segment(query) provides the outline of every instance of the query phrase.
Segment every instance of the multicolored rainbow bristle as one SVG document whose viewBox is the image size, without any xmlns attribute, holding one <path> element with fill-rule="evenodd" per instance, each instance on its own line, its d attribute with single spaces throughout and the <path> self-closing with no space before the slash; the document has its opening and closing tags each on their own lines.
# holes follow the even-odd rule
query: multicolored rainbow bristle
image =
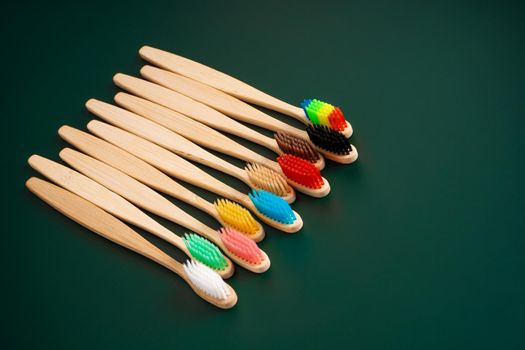
<svg viewBox="0 0 525 350">
<path fill-rule="evenodd" d="M 221 251 L 212 243 L 206 239 L 194 233 L 187 233 L 183 235 L 183 240 L 185 244 L 193 258 L 204 264 L 209 267 L 215 270 L 224 270 L 228 265 L 227 261 Z"/>
<path fill-rule="evenodd" d="M 236 203 L 223 198 L 215 200 L 214 204 L 219 215 L 225 224 L 249 236 L 254 236 L 258 231 L 260 229 L 252 215 L 247 209 Z"/>
<path fill-rule="evenodd" d="M 228 250 L 235 255 L 245 261 L 252 264 L 260 264 L 264 260 L 264 256 L 262 252 L 254 241 L 249 239 L 237 231 L 233 229 L 229 228 L 220 228 L 221 237 L 222 241 Z"/>
<path fill-rule="evenodd" d="M 323 179 L 318 168 L 317 168 L 311 163 L 293 155 L 283 154 L 278 157 L 277 160 L 283 172 L 286 176 L 289 179 L 300 185 L 313 189 L 318 189 L 322 187 L 324 183 Z"/>
<path fill-rule="evenodd" d="M 323 125 L 331 128 L 338 131 L 343 131 L 347 127 L 347 123 L 345 118 L 340 108 L 319 100 L 315 99 L 304 99 L 300 104 L 309 120 L 311 124 L 316 125 Z"/>
<path fill-rule="evenodd" d="M 335 154 L 342 155 L 349 155 L 352 151 L 352 147 L 349 140 L 341 133 L 330 128 L 326 126 L 316 125 L 307 125 L 306 131 L 310 139 L 315 145 L 321 149 L 328 151 Z"/>
<path fill-rule="evenodd" d="M 248 195 L 259 212 L 271 219 L 275 221 L 279 222 L 283 224 L 292 224 L 296 221 L 296 216 L 288 203 L 283 199 L 269 192 L 262 190 L 252 190 L 252 192 Z"/>
</svg>

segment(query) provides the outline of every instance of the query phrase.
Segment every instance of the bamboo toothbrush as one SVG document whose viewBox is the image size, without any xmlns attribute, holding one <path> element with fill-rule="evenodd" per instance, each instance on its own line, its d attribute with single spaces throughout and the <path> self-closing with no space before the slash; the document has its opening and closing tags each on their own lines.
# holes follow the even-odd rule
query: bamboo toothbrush
<svg viewBox="0 0 525 350">
<path fill-rule="evenodd" d="M 62 126 L 58 132 L 62 138 L 83 152 L 121 171 L 152 188 L 188 203 L 205 212 L 214 218 L 225 227 L 231 227 L 244 234 L 251 239 L 259 243 L 264 237 L 264 231 L 261 225 L 254 219 L 249 211 L 237 204 L 226 199 L 219 199 L 213 204 L 187 189 L 163 173 L 147 163 L 125 151 L 92 135 L 68 126 Z"/>
<path fill-rule="evenodd" d="M 136 95 L 171 109 L 216 129 L 235 135 L 239 136 L 268 148 L 283 157 L 287 157 L 279 147 L 277 141 L 258 132 L 246 126 L 206 105 L 179 93 L 148 81 L 127 75 L 119 73 L 112 78 L 116 85 Z M 319 154 L 316 163 L 312 165 L 309 161 L 295 156 L 294 161 L 294 167 L 299 169 L 306 175 L 311 174 L 312 182 L 318 177 L 318 173 L 310 170 L 312 168 L 319 169 L 325 167 L 324 159 Z M 293 142 L 290 141 L 286 150 L 287 152 L 294 151 Z M 304 154 L 304 152 L 293 152 L 296 154 Z"/>
<path fill-rule="evenodd" d="M 170 109 L 144 99 L 124 93 L 118 93 L 115 97 L 116 102 L 130 111 L 146 118 L 164 127 L 201 146 L 221 152 L 248 162 L 260 164 L 277 172 L 283 172 L 291 185 L 299 191 L 315 197 L 323 197 L 329 193 L 330 187 L 328 182 L 312 164 L 299 160 L 300 164 L 296 163 L 297 157 L 290 155 L 282 155 L 277 158 L 278 162 L 273 161 L 247 148 L 215 130 L 207 126 Z M 120 114 L 130 119 L 128 112 L 113 106 L 111 111 L 106 114 Z"/>
<path fill-rule="evenodd" d="M 163 239 L 183 251 L 188 257 L 193 258 L 213 269 L 224 278 L 230 277 L 234 271 L 233 265 L 214 244 L 203 238 L 194 234 L 186 234 L 183 239 L 161 225 L 125 199 L 96 182 L 85 176 L 67 167 L 43 157 L 33 154 L 28 160 L 29 165 L 44 176 L 71 192 L 87 200 L 120 219 L 143 229 Z"/>
<path fill-rule="evenodd" d="M 352 163 L 357 159 L 358 154 L 355 148 L 344 135 L 332 129 L 317 125 L 308 125 L 305 131 L 294 127 L 268 115 L 246 103 L 234 97 L 203 83 L 153 66 L 146 65 L 141 68 L 141 75 L 150 81 L 170 89 L 209 106 L 235 119 L 271 130 L 277 133 L 274 136 L 279 146 L 283 143 L 289 144 L 304 143 L 308 138 L 324 157 L 340 163 Z M 311 152 L 303 152 L 300 157 L 311 161 L 317 154 Z"/>
<path fill-rule="evenodd" d="M 135 205 L 196 232 L 216 244 L 236 264 L 256 273 L 262 273 L 270 267 L 270 261 L 267 255 L 256 246 L 255 242 L 247 238 L 233 229 L 222 229 L 218 232 L 210 228 L 183 211 L 168 200 L 153 190 L 116 169 L 84 154 L 65 147 L 59 154 L 60 158 L 78 171 L 123 197 Z"/>
<path fill-rule="evenodd" d="M 282 231 L 290 233 L 299 231 L 303 224 L 301 217 L 282 199 L 265 191 L 254 191 L 247 195 L 219 181 L 188 161 L 164 148 L 131 133 L 94 119 L 88 123 L 87 127 L 92 133 L 142 159 L 167 174 L 183 181 L 202 188 L 234 201 L 248 208 L 266 223 Z"/>
<path fill-rule="evenodd" d="M 26 183 L 26 187 L 38 197 L 66 216 L 92 231 L 111 241 L 146 257 L 154 261 L 179 275 L 193 290 L 196 294 L 208 302 L 218 307 L 225 309 L 233 307 L 237 301 L 237 296 L 233 288 L 226 284 L 217 273 L 205 266 L 189 259 L 184 265 L 178 262 L 159 249 L 118 219 L 93 204 L 70 192 L 41 179 L 32 177 Z"/>
<path fill-rule="evenodd" d="M 143 46 L 139 51 L 140 56 L 145 60 L 159 67 L 204 83 L 247 102 L 265 107 L 274 110 L 292 117 L 306 124 L 323 125 L 334 129 L 343 133 L 347 138 L 351 136 L 353 131 L 349 122 L 345 120 L 343 114 L 339 108 L 315 99 L 313 100 L 305 99 L 301 104 L 301 108 L 289 104 L 265 93 L 241 81 L 226 74 L 204 65 L 183 57 L 161 50 L 147 46 Z"/>
<path fill-rule="evenodd" d="M 280 155 L 289 151 L 293 155 L 302 155 L 306 153 L 305 148 L 308 144 L 311 147 L 310 151 L 317 153 L 308 143 L 303 143 L 302 148 L 294 147 L 292 142 L 288 143 L 280 143 L 288 145 L 282 150 L 276 140 L 266 136 L 244 125 L 214 109 L 206 105 L 179 93 L 148 81 L 120 73 L 113 77 L 114 84 L 136 95 L 171 109 L 216 129 L 241 137 L 265 147 Z M 314 165 L 317 169 L 322 169 L 325 164 L 324 159 L 318 153 Z M 304 168 L 308 169 L 311 164 L 308 160 L 304 160 L 300 158 L 302 162 L 298 162 L 297 166 L 302 166 L 301 163 L 305 163 Z"/>
<path fill-rule="evenodd" d="M 218 170 L 230 175 L 240 180 L 255 190 L 262 190 L 270 192 L 284 199 L 291 204 L 296 198 L 295 192 L 282 175 L 268 168 L 250 163 L 244 170 L 214 155 L 195 144 L 175 133 L 163 127 L 158 124 L 132 113 L 107 103 L 92 99 L 86 101 L 86 108 L 94 114 L 111 123 L 119 126 L 125 129 L 129 129 L 136 134 L 146 138 L 150 137 L 153 142 L 158 142 L 162 139 L 170 144 L 174 151 L 180 155 Z M 161 136 L 160 137 L 155 133 L 159 132 Z"/>
</svg>

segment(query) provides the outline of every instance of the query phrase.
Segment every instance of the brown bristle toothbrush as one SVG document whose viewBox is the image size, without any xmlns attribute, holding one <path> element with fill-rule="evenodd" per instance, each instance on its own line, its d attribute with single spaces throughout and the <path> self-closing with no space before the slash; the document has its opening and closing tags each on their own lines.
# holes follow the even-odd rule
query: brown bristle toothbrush
<svg viewBox="0 0 525 350">
<path fill-rule="evenodd" d="M 325 164 L 324 159 L 313 147 L 306 139 L 295 139 L 295 143 L 291 141 L 281 140 L 284 149 L 281 149 L 278 142 L 274 139 L 266 136 L 242 124 L 220 112 L 204 104 L 172 90 L 148 81 L 139 78 L 119 73 L 112 78 L 116 85 L 138 96 L 169 108 L 200 122 L 221 131 L 238 136 L 267 148 L 279 155 L 283 155 L 290 154 L 299 157 L 303 154 L 310 159 L 305 159 L 299 158 L 307 164 L 312 164 L 315 168 L 320 169 L 324 168 Z"/>
</svg>

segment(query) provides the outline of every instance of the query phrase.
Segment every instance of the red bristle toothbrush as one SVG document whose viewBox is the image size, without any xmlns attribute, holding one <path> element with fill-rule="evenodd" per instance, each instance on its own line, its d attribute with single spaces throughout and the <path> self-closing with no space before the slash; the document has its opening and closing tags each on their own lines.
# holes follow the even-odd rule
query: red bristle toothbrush
<svg viewBox="0 0 525 350">
<path fill-rule="evenodd" d="M 144 45 L 139 51 L 141 57 L 159 67 L 204 83 L 247 102 L 251 103 L 286 114 L 306 124 L 322 125 L 331 128 L 344 134 L 348 139 L 352 134 L 352 128 L 349 122 L 345 120 L 342 112 L 339 108 L 318 100 L 305 99 L 301 104 L 301 108 L 289 104 L 265 93 L 233 77 L 204 65 L 178 55 Z"/>
<path fill-rule="evenodd" d="M 209 126 L 224 132 L 235 135 L 258 144 L 271 150 L 277 154 L 289 153 L 298 156 L 305 154 L 302 149 L 298 149 L 287 143 L 282 149 L 276 139 L 270 138 L 244 125 L 216 110 L 204 104 L 172 90 L 145 80 L 124 74 L 119 73 L 114 76 L 113 80 L 117 86 L 138 96 L 169 108 Z M 322 169 L 325 165 L 323 156 L 318 155 L 317 160 L 312 163 L 319 169 Z M 307 144 L 307 140 L 299 139 Z M 317 153 L 313 148 L 313 152 Z"/>
<path fill-rule="evenodd" d="M 200 145 L 232 156 L 248 162 L 253 162 L 267 167 L 277 172 L 282 172 L 286 177 L 289 184 L 299 191 L 315 197 L 325 196 L 330 190 L 329 184 L 312 164 L 292 155 L 280 155 L 275 162 L 249 149 L 207 126 L 170 109 L 141 98 L 125 93 L 118 93 L 115 97 L 116 102 L 130 111 L 146 118 Z M 117 109 L 112 113 L 119 113 Z"/>
<path fill-rule="evenodd" d="M 355 161 L 358 156 L 357 150 L 350 143 L 348 139 L 338 132 L 328 130 L 320 126 L 310 127 L 305 131 L 285 123 L 224 92 L 205 84 L 172 72 L 146 65 L 140 71 L 142 76 L 149 80 L 207 105 L 235 119 L 274 131 L 276 141 L 280 144 L 287 141 L 289 145 L 302 144 L 309 139 L 315 147 L 324 157 L 339 163 L 347 164 Z M 309 156 L 301 156 L 306 159 Z"/>
</svg>

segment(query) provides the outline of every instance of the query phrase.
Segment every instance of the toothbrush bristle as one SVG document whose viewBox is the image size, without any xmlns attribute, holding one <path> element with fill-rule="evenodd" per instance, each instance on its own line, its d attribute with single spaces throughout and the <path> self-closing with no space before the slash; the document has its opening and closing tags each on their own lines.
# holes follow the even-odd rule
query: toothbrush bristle
<svg viewBox="0 0 525 350">
<path fill-rule="evenodd" d="M 247 262 L 253 264 L 258 264 L 262 262 L 264 258 L 262 252 L 254 241 L 249 239 L 237 231 L 233 229 L 229 228 L 221 228 L 220 231 L 222 240 L 227 249 L 235 255 Z"/>
<path fill-rule="evenodd" d="M 296 157 L 296 156 L 284 154 L 279 156 L 277 159 L 280 166 L 284 174 L 291 180 L 303 186 L 314 189 L 318 189 L 322 187 L 324 183 L 323 179 L 318 168 L 303 159 Z"/>
<path fill-rule="evenodd" d="M 340 108 L 319 100 L 315 99 L 304 99 L 301 103 L 301 107 L 302 107 L 311 124 L 316 125 L 323 125 L 331 128 L 337 131 L 343 131 L 347 127 L 347 123 L 345 118 Z"/>
<path fill-rule="evenodd" d="M 289 204 L 285 200 L 269 192 L 262 190 L 251 190 L 253 191 L 248 195 L 259 212 L 268 217 L 274 220 L 283 224 L 293 224 L 296 219 L 295 215 Z"/>
<path fill-rule="evenodd" d="M 212 243 L 206 239 L 194 233 L 187 233 L 183 236 L 183 240 L 185 244 L 193 258 L 204 264 L 209 267 L 215 270 L 224 270 L 227 266 L 227 261 L 221 251 Z"/>
<path fill-rule="evenodd" d="M 217 273 L 208 267 L 194 260 L 187 260 L 183 266 L 184 271 L 191 282 L 194 286 L 206 294 L 218 299 L 225 300 L 230 295 L 230 291 L 225 283 Z"/>
<path fill-rule="evenodd" d="M 255 234 L 259 229 L 257 223 L 249 211 L 245 208 L 238 204 L 233 202 L 226 199 L 217 199 L 214 204 L 218 213 L 221 218 L 228 226 L 232 227 L 237 230 L 250 236 Z"/>
<path fill-rule="evenodd" d="M 341 133 L 333 130 L 325 126 L 315 125 L 308 125 L 306 129 L 311 141 L 320 148 L 333 153 L 341 155 L 346 155 L 352 153 L 352 147 L 349 140 Z"/>
<path fill-rule="evenodd" d="M 253 185 L 259 189 L 267 191 L 281 197 L 285 197 L 291 193 L 292 189 L 283 176 L 275 171 L 271 169 L 261 165 L 253 163 L 248 163 L 245 169 L 249 178 Z"/>
<path fill-rule="evenodd" d="M 281 132 L 277 132 L 274 136 L 279 148 L 284 152 L 282 153 L 291 154 L 304 159 L 310 162 L 315 163 L 320 159 L 319 153 L 315 149 L 310 141 L 293 135 L 288 133 Z"/>
</svg>

